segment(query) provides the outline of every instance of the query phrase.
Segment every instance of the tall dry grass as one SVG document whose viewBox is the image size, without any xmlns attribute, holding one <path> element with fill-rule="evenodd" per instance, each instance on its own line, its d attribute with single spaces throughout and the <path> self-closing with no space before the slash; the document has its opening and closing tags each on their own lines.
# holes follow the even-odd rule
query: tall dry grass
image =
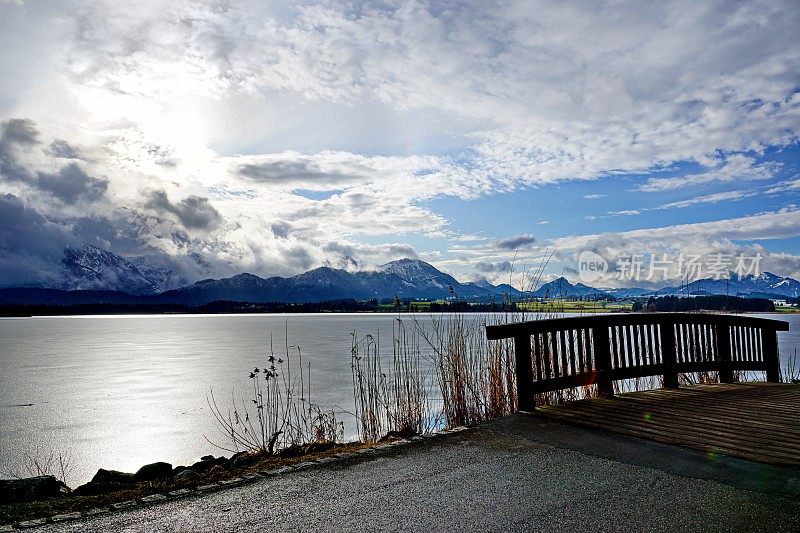
<svg viewBox="0 0 800 533">
<path fill-rule="evenodd" d="M 392 352 L 390 360 L 384 361 L 381 354 L 380 336 L 366 335 L 360 339 L 354 331 L 352 335 L 351 362 L 355 413 L 361 441 L 374 442 L 389 434 L 404 436 L 426 433 L 436 425 L 432 412 L 429 395 L 431 377 L 422 368 L 418 334 L 413 328 L 410 332 L 403 321 L 399 319 L 394 324 L 392 336 Z"/>
<path fill-rule="evenodd" d="M 500 320 L 496 316 L 478 317 L 459 315 L 451 315 L 446 317 L 432 317 L 429 328 L 415 318 L 415 328 L 429 349 L 428 357 L 435 371 L 441 399 L 443 421 L 448 426 L 472 425 L 483 420 L 512 413 L 516 404 L 516 377 L 512 342 L 489 343 L 486 339 L 484 329 L 487 322 Z"/>
<path fill-rule="evenodd" d="M 796 384 L 800 383 L 800 364 L 798 364 L 798 355 L 796 347 L 792 356 L 789 356 L 785 370 L 781 372 L 781 382 Z"/>
<path fill-rule="evenodd" d="M 468 425 L 513 412 L 516 405 L 516 376 L 514 368 L 513 341 L 490 343 L 485 338 L 486 317 L 454 314 L 432 318 L 428 326 L 416 317 L 396 320 L 391 340 L 392 354 L 382 358 L 380 337 L 371 335 L 359 337 L 354 333 L 351 354 L 351 363 L 355 412 L 361 441 L 374 442 L 389 434 L 404 436 L 426 433 L 438 428 Z M 500 320 L 496 316 L 488 320 Z"/>
</svg>

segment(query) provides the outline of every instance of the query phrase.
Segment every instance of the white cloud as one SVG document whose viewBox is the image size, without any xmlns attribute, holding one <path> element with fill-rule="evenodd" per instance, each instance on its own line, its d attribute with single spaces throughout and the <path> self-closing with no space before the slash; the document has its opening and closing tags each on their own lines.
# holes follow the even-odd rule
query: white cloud
<svg viewBox="0 0 800 533">
<path fill-rule="evenodd" d="M 756 164 L 753 158 L 737 154 L 728 157 L 715 168 L 706 172 L 671 178 L 651 178 L 639 189 L 648 192 L 655 192 L 681 188 L 715 182 L 727 183 L 732 182 L 741 182 L 745 183 L 756 180 L 766 180 L 772 178 L 780 168 L 780 164 L 772 163 Z"/>
<path fill-rule="evenodd" d="M 779 211 L 763 213 L 744 217 L 723 220 L 645 229 L 639 229 L 615 234 L 615 238 L 630 239 L 651 243 L 659 243 L 659 249 L 683 243 L 689 243 L 696 239 L 715 240 L 723 239 L 752 241 L 788 238 L 800 235 L 800 209 L 788 208 Z M 579 247 L 584 243 L 603 235 L 588 235 L 579 237 L 567 237 L 557 240 L 560 249 L 569 249 Z"/>
<path fill-rule="evenodd" d="M 770 188 L 765 192 L 769 194 L 773 194 L 790 191 L 800 190 L 800 178 L 796 179 L 788 180 L 778 183 L 773 187 Z"/>
<path fill-rule="evenodd" d="M 659 209 L 683 208 L 699 204 L 712 204 L 732 200 L 737 200 L 753 196 L 757 193 L 754 192 L 744 191 L 726 191 L 692 198 L 685 200 L 667 203 L 660 206 Z"/>
<path fill-rule="evenodd" d="M 765 257 L 760 269 L 783 275 L 797 275 L 800 271 L 800 257 L 789 254 L 773 254 L 762 245 L 763 241 L 796 237 L 800 234 L 800 210 L 792 207 L 781 210 L 737 218 L 714 221 L 635 230 L 617 233 L 573 236 L 556 239 L 554 243 L 563 258 L 588 250 L 599 254 L 609 262 L 611 272 L 615 272 L 619 259 L 637 256 L 661 256 L 666 253 L 674 256 L 679 254 L 709 256 L 716 253 L 731 255 L 744 254 L 751 256 L 758 253 Z M 612 287 L 620 283 L 609 275 L 605 282 Z"/>
</svg>

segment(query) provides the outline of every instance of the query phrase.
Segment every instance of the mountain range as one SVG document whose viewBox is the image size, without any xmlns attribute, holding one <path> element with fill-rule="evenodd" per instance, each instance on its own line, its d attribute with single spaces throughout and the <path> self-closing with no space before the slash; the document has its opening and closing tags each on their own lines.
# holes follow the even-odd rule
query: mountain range
<svg viewBox="0 0 800 533">
<path fill-rule="evenodd" d="M 501 301 L 506 298 L 517 301 L 521 298 L 599 298 L 611 296 L 621 298 L 676 295 L 687 296 L 718 294 L 774 298 L 794 298 L 800 296 L 800 281 L 765 272 L 758 276 L 733 276 L 728 280 L 699 280 L 683 286 L 664 288 L 654 292 L 643 288 L 603 289 L 590 287 L 581 283 L 573 284 L 562 276 L 532 291 L 522 292 L 507 284 L 494 285 L 485 280 L 472 283 L 463 283 L 423 261 L 414 259 L 401 259 L 384 264 L 373 271 L 352 272 L 328 267 L 320 267 L 292 277 L 261 277 L 248 273 L 220 279 L 208 279 L 181 285 L 181 278 L 167 269 L 148 267 L 147 262 L 139 258 L 128 259 L 93 246 L 81 250 L 66 249 L 62 263 L 64 275 L 62 281 L 50 287 L 16 287 L 0 289 L 0 304 L 41 305 L 55 305 L 111 303 L 118 304 L 179 304 L 193 306 L 206 304 L 214 301 L 308 303 L 350 298 L 359 300 L 392 298 L 433 299 L 454 299 L 474 301 Z"/>
</svg>

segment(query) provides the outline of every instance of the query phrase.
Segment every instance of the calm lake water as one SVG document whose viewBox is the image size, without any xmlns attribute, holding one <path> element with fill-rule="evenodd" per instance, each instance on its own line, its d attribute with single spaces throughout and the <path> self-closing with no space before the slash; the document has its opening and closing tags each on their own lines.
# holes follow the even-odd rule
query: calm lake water
<svg viewBox="0 0 800 533">
<path fill-rule="evenodd" d="M 289 344 L 301 345 L 304 363 L 311 363 L 312 401 L 338 412 L 346 423 L 346 437 L 354 438 L 352 385 L 350 362 L 351 334 L 381 333 L 383 354 L 391 352 L 391 334 L 396 314 L 313 314 L 305 315 L 209 315 L 50 317 L 0 319 L 0 476 L 22 471 L 25 454 L 63 453 L 70 458 L 73 469 L 68 481 L 72 487 L 89 479 L 99 467 L 133 472 L 141 465 L 158 460 L 187 465 L 205 455 L 222 453 L 203 438 L 220 435 L 205 400 L 212 388 L 220 405 L 227 405 L 234 389 L 238 398 L 247 396 L 251 382 L 247 375 L 252 368 L 266 365 L 271 333 L 276 356 L 284 353 L 284 330 L 288 327 Z M 762 316 L 789 320 L 791 331 L 778 333 L 783 359 L 800 347 L 800 315 Z M 414 315 L 427 324 L 430 317 Z"/>
</svg>

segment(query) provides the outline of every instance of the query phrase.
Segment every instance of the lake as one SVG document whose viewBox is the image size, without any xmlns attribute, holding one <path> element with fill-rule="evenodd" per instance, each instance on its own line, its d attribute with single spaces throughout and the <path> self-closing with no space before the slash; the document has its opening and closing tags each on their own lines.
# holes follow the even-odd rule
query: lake
<svg viewBox="0 0 800 533">
<path fill-rule="evenodd" d="M 354 438 L 352 381 L 350 363 L 351 333 L 381 335 L 383 354 L 391 352 L 391 333 L 397 314 L 311 314 L 303 315 L 175 315 L 42 317 L 0 320 L 0 475 L 22 472 L 25 454 L 44 455 L 52 452 L 67 455 L 73 468 L 68 480 L 71 487 L 88 480 L 99 467 L 129 471 L 159 459 L 176 464 L 190 464 L 204 455 L 222 453 L 204 438 L 219 438 L 219 432 L 205 400 L 212 388 L 220 405 L 227 405 L 235 389 L 238 398 L 247 397 L 251 383 L 247 375 L 255 367 L 264 368 L 269 351 L 271 333 L 276 357 L 284 354 L 284 330 L 288 330 L 289 344 L 301 346 L 304 364 L 311 363 L 312 401 L 337 412 L 346 423 L 346 438 Z M 757 315 L 790 321 L 790 331 L 778 333 L 783 361 L 800 346 L 800 315 Z M 429 324 L 428 315 L 413 315 Z"/>
</svg>

